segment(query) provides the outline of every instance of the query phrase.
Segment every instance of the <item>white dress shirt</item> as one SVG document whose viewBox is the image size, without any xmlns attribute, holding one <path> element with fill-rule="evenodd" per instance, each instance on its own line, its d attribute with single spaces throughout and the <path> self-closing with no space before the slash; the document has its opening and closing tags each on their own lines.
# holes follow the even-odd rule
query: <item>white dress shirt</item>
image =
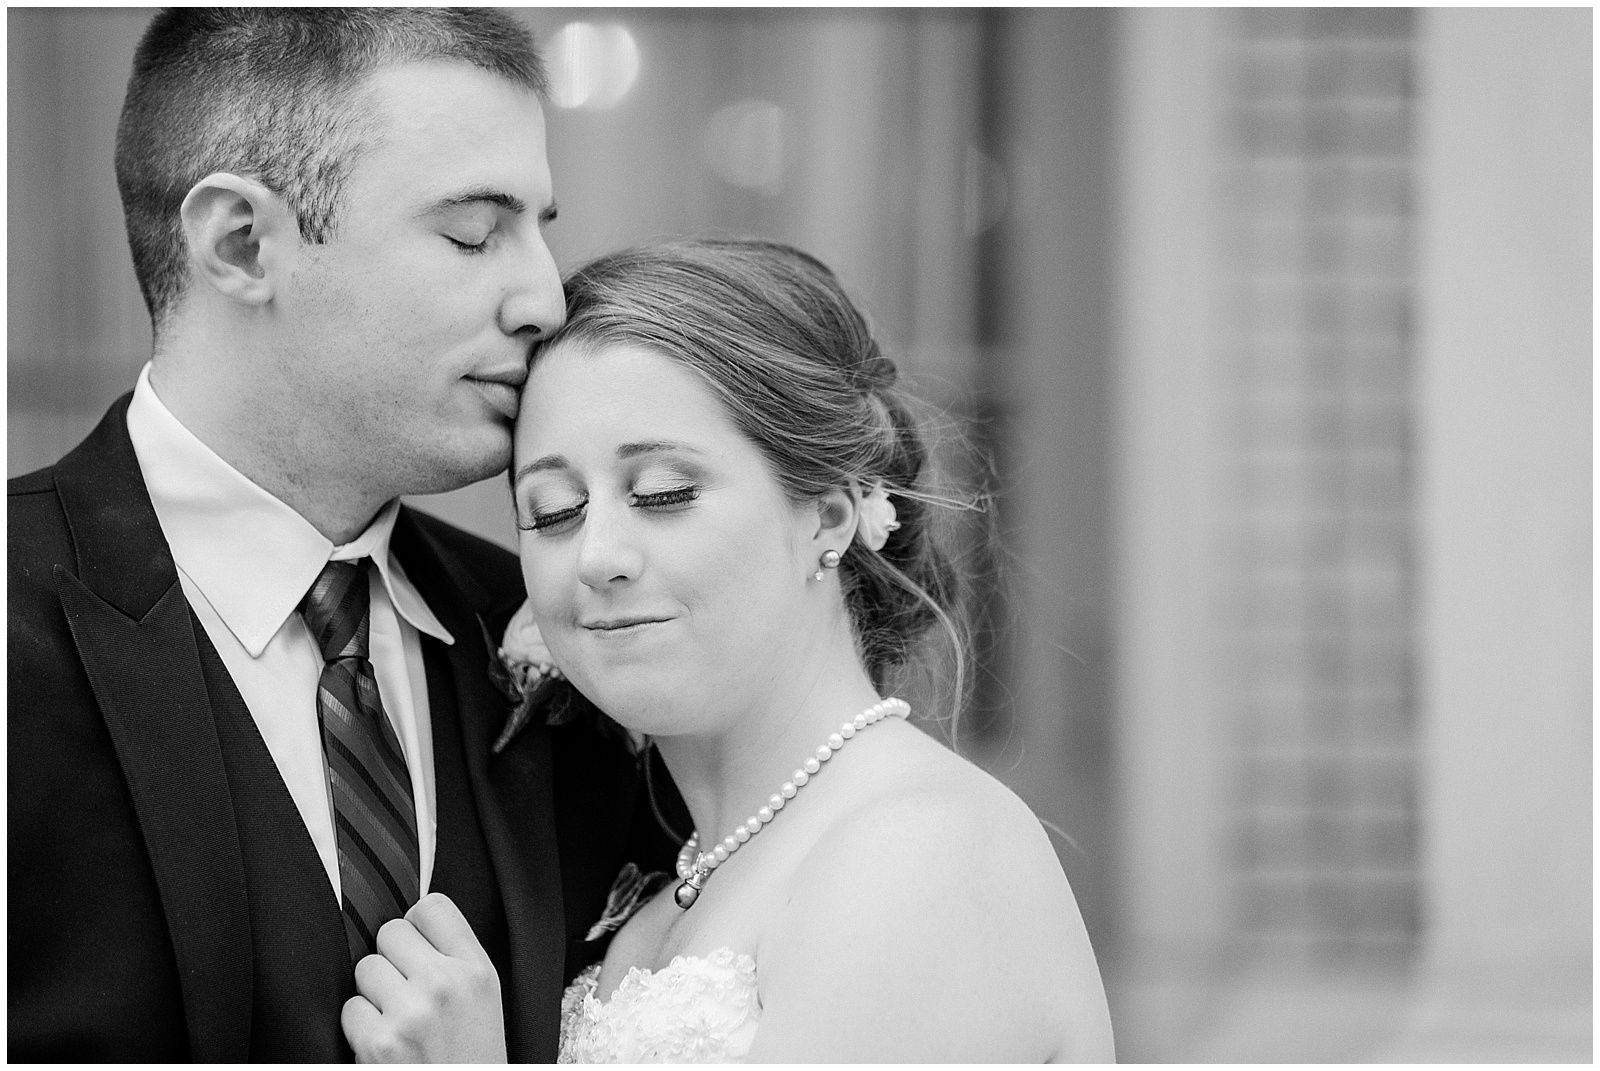
<svg viewBox="0 0 1600 1071">
<path fill-rule="evenodd" d="M 336 547 L 293 509 L 237 471 L 184 427 L 159 399 L 150 383 L 148 363 L 139 377 L 127 415 L 128 431 L 156 514 L 173 556 L 183 590 L 245 701 L 322 860 L 337 902 L 341 888 L 331 799 L 315 699 L 324 662 L 297 608 L 326 561 L 371 558 L 381 583 L 370 583 L 370 658 L 383 705 L 403 749 L 411 777 L 417 812 L 421 893 L 427 893 L 435 851 L 435 790 L 426 674 L 419 632 L 454 643 L 390 553 L 389 543 L 400 502 L 392 500 L 357 539 Z"/>
</svg>

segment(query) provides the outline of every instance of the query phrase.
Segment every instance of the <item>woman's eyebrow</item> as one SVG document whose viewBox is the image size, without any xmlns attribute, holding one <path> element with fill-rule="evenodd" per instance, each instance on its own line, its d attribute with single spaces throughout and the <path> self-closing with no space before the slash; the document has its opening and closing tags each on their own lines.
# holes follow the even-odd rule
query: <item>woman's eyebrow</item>
<svg viewBox="0 0 1600 1071">
<path fill-rule="evenodd" d="M 652 453 L 680 451 L 697 454 L 703 453 L 699 449 L 686 443 L 666 440 L 653 440 L 640 442 L 622 444 L 617 447 L 616 453 L 619 458 L 626 459 Z"/>
<path fill-rule="evenodd" d="M 703 451 L 687 443 L 667 440 L 652 440 L 621 444 L 616 449 L 616 456 L 621 459 L 628 459 L 649 454 L 668 452 L 682 452 L 703 455 Z M 549 454 L 534 460 L 518 468 L 512 480 L 513 485 L 525 476 L 538 472 L 570 468 L 570 462 L 563 455 Z"/>
<path fill-rule="evenodd" d="M 512 480 L 513 484 L 517 483 L 525 476 L 537 472 L 571 467 L 568 461 L 563 455 L 551 454 L 537 459 L 522 466 L 517 470 Z"/>
</svg>

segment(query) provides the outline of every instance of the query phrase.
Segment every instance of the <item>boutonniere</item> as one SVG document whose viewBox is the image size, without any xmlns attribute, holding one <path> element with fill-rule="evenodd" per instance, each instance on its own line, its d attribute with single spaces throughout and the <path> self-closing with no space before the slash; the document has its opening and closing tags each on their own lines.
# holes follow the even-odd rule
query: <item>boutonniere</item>
<svg viewBox="0 0 1600 1071">
<path fill-rule="evenodd" d="M 546 726 L 557 727 L 586 717 L 601 734 L 621 738 L 635 756 L 646 746 L 644 736 L 629 732 L 605 715 L 567 682 L 555 663 L 534 621 L 530 604 L 525 600 L 507 626 L 499 642 L 495 641 L 480 618 L 486 645 L 493 653 L 488 669 L 491 679 L 511 704 L 505 723 L 492 748 L 492 754 L 499 755 L 532 719 L 536 711 L 543 710 Z"/>
<path fill-rule="evenodd" d="M 525 600 L 509 623 L 499 643 L 495 643 L 480 619 L 480 626 L 484 628 L 486 645 L 495 653 L 488 666 L 491 679 L 512 704 L 505 723 L 492 748 L 493 754 L 499 754 L 530 721 L 534 709 L 550 697 L 551 685 L 564 678 L 554 663 L 533 619 L 530 604 Z"/>
</svg>

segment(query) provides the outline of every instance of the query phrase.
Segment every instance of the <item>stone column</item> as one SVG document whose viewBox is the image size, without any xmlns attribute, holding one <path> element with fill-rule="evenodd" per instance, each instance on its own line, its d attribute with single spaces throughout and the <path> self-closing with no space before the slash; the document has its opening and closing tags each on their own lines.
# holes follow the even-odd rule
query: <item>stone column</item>
<svg viewBox="0 0 1600 1071">
<path fill-rule="evenodd" d="M 1421 209 L 1419 327 L 1420 679 L 1423 754 L 1424 954 L 1412 1019 L 1387 1060 L 1588 1061 L 1592 1051 L 1592 13 L 1585 9 L 1430 9 L 1423 12 L 1418 203 Z"/>
</svg>

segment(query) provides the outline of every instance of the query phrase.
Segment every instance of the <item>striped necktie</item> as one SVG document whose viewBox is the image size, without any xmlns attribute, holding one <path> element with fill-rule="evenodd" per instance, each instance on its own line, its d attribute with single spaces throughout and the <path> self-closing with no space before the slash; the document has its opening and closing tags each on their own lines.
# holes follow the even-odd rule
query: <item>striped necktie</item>
<svg viewBox="0 0 1600 1071">
<path fill-rule="evenodd" d="M 317 707 L 333 803 L 343 916 L 353 964 L 374 951 L 377 931 L 387 921 L 402 916 L 420 896 L 419 846 L 412 783 L 401 747 L 382 705 L 369 656 L 369 590 L 367 561 L 328 561 L 300 606 L 302 614 L 325 662 L 318 684 Z"/>
</svg>

